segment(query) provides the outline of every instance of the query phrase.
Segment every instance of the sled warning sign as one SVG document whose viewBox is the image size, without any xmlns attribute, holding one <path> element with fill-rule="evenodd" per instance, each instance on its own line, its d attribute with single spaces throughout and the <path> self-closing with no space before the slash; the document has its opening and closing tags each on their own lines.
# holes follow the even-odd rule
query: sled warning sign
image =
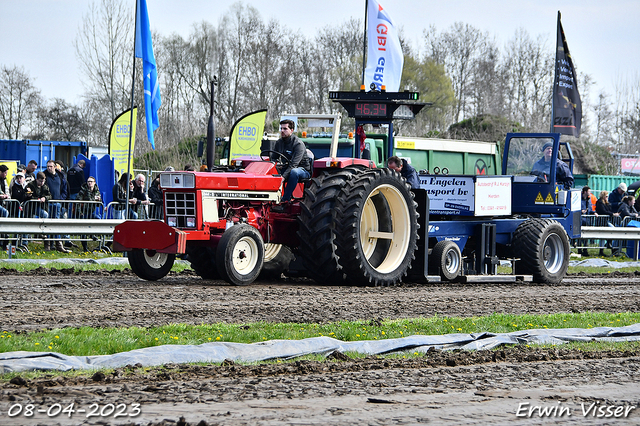
<svg viewBox="0 0 640 426">
<path fill-rule="evenodd" d="M 544 204 L 544 199 L 541 194 L 540 192 L 539 192 L 535 200 L 535 204 Z"/>
<path fill-rule="evenodd" d="M 554 199 L 551 193 L 548 193 L 548 194 L 545 200 L 545 204 L 554 204 Z"/>
</svg>

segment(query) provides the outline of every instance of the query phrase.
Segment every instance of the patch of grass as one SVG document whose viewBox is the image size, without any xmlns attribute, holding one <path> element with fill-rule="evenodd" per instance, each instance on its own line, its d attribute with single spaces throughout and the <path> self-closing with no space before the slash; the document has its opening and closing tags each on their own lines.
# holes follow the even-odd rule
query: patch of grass
<svg viewBox="0 0 640 426">
<path fill-rule="evenodd" d="M 586 312 L 543 315 L 521 315 L 493 314 L 488 316 L 465 318 L 436 316 L 428 318 L 402 319 L 398 320 L 346 321 L 325 324 L 285 323 L 274 324 L 265 322 L 246 324 L 206 324 L 198 325 L 176 324 L 150 328 L 133 327 L 125 328 L 70 328 L 24 333 L 14 333 L 8 330 L 0 330 L 0 352 L 23 351 L 46 352 L 52 351 L 69 355 L 85 356 L 110 354 L 148 347 L 170 344 L 185 345 L 196 345 L 211 342 L 253 343 L 276 339 L 287 340 L 298 340 L 311 337 L 326 336 L 345 341 L 378 340 L 407 337 L 413 335 L 439 335 L 455 333 L 474 333 L 485 332 L 504 333 L 532 329 L 614 327 L 624 326 L 640 322 L 640 313 L 596 313 Z"/>
</svg>

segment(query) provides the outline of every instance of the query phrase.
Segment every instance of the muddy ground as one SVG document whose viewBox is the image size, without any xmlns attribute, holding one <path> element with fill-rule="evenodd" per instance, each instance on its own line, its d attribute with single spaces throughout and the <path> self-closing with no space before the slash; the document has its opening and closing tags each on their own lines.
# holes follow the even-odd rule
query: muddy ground
<svg viewBox="0 0 640 426">
<path fill-rule="evenodd" d="M 149 369 L 132 366 L 105 373 L 89 373 L 72 378 L 52 374 L 40 379 L 13 378 L 12 382 L 0 382 L 0 425 L 43 424 L 189 424 L 193 425 L 232 424 L 487 424 L 539 424 L 542 410 L 547 421 L 582 424 L 640 424 L 640 389 L 637 372 L 640 367 L 640 351 L 585 353 L 560 348 L 538 349 L 519 347 L 492 351 L 466 352 L 431 351 L 421 358 L 408 360 L 371 357 L 359 361 L 336 355 L 323 362 L 298 361 L 291 363 L 245 366 L 228 363 L 222 366 L 171 366 Z M 17 276 L 3 269 L 0 284 L 0 319 L 3 330 L 18 332 L 65 327 L 148 326 L 177 323 L 318 322 L 407 318 L 423 316 L 468 316 L 500 313 L 619 312 L 640 310 L 640 275 L 624 273 L 589 276 L 570 276 L 561 285 L 501 284 L 406 284 L 390 288 L 321 287 L 302 279 L 259 283 L 245 287 L 231 287 L 219 282 L 208 282 L 187 273 L 170 275 L 157 283 L 144 282 L 128 272 L 85 272 L 37 270 Z M 53 415 L 73 403 L 74 413 Z M 34 410 L 31 416 L 25 414 L 30 404 Z"/>
</svg>

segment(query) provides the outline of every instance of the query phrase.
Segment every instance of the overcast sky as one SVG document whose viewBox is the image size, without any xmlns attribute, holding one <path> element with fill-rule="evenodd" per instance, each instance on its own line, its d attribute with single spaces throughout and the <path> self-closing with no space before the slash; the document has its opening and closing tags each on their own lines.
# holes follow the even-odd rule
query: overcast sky
<svg viewBox="0 0 640 426">
<path fill-rule="evenodd" d="M 640 80 L 640 0 L 529 0 L 380 0 L 383 6 L 402 30 L 414 48 L 422 48 L 422 31 L 434 24 L 438 30 L 447 29 L 455 22 L 467 23 L 495 37 L 500 47 L 513 37 L 517 28 L 525 28 L 533 39 L 541 33 L 547 37 L 549 50 L 553 51 L 555 42 L 557 11 L 561 11 L 564 30 L 572 56 L 579 72 L 590 74 L 596 82 L 593 92 L 605 90 L 610 94 L 614 93 L 617 80 Z M 83 89 L 73 43 L 92 0 L 0 0 L 0 65 L 21 66 L 35 79 L 35 84 L 46 98 L 61 97 L 72 103 L 80 102 Z M 365 0 L 325 0 L 321 1 L 297 0 L 244 0 L 243 4 L 255 6 L 265 21 L 275 17 L 289 28 L 313 36 L 319 28 L 340 23 L 351 17 L 363 20 Z M 216 25 L 233 4 L 228 1 L 206 0 L 147 0 L 152 30 L 164 35 L 176 33 L 187 37 L 193 24 L 204 20 Z M 136 0 L 130 0 L 133 10 Z M 163 64 L 158 64 L 160 74 Z"/>
</svg>

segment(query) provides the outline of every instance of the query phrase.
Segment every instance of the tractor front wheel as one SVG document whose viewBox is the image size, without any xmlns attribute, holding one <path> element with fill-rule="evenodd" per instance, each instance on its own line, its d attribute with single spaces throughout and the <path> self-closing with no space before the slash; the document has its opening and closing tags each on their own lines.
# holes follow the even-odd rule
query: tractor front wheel
<svg viewBox="0 0 640 426">
<path fill-rule="evenodd" d="M 241 224 L 230 227 L 225 231 L 221 238 L 216 251 L 216 266 L 221 277 L 226 281 L 235 285 L 247 285 L 252 283 L 258 276 L 263 266 L 264 258 L 264 245 L 262 237 L 256 229 L 249 225 Z"/>
<path fill-rule="evenodd" d="M 154 250 L 140 249 L 133 249 L 128 255 L 129 263 L 134 273 L 140 278 L 151 281 L 155 281 L 166 276 L 173 266 L 175 259 L 175 254 L 161 253 Z"/>
</svg>

